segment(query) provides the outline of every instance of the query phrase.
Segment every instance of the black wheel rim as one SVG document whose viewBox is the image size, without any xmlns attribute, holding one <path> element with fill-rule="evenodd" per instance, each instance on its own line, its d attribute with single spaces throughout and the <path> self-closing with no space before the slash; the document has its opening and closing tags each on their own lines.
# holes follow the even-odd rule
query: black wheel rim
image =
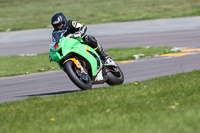
<svg viewBox="0 0 200 133">
<path fill-rule="evenodd" d="M 120 69 L 117 67 L 110 67 L 108 68 L 111 73 L 116 77 L 120 79 L 122 78 L 122 75 Z"/>
<path fill-rule="evenodd" d="M 89 77 L 88 74 L 84 74 L 80 72 L 82 71 L 79 69 L 78 69 L 75 65 L 73 69 L 77 76 L 80 80 L 81 81 L 87 83 L 89 81 Z"/>
</svg>

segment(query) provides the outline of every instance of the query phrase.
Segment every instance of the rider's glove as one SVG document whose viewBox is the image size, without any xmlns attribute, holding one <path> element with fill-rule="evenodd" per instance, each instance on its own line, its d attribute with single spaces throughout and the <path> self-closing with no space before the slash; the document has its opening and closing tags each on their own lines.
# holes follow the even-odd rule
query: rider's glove
<svg viewBox="0 0 200 133">
<path fill-rule="evenodd" d="M 81 32 L 75 32 L 73 35 L 74 38 L 78 38 L 82 36 Z"/>
<path fill-rule="evenodd" d="M 80 32 L 75 32 L 75 33 L 67 35 L 66 37 L 69 38 L 74 38 L 74 39 L 78 38 L 82 36 Z"/>
</svg>

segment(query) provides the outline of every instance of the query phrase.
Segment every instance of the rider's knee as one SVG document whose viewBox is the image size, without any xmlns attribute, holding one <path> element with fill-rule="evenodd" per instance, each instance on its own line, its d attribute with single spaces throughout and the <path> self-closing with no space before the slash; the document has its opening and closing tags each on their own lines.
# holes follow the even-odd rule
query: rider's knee
<svg viewBox="0 0 200 133">
<path fill-rule="evenodd" d="M 83 39 L 85 43 L 93 48 L 96 48 L 98 45 L 97 41 L 95 37 L 90 35 L 85 35 Z"/>
</svg>

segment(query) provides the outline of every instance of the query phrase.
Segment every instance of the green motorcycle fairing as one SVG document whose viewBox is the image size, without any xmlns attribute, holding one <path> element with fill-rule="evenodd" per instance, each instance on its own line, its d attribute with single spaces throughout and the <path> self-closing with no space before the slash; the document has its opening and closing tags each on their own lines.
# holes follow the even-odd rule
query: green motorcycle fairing
<svg viewBox="0 0 200 133">
<path fill-rule="evenodd" d="M 91 68 L 92 72 L 92 76 L 96 76 L 98 73 L 98 69 L 99 71 L 102 67 L 103 66 L 101 60 L 99 56 L 94 49 L 85 44 L 81 44 L 83 43 L 83 41 L 81 37 L 77 39 L 71 38 L 61 37 L 59 40 L 59 42 L 53 46 L 50 47 L 50 56 L 51 60 L 57 62 L 61 69 L 64 70 L 64 69 L 60 63 L 60 60 L 66 57 L 69 57 L 64 60 L 66 60 L 71 57 L 66 56 L 69 55 L 71 53 L 75 53 L 82 56 L 83 57 L 90 63 Z M 96 58 L 97 56 L 100 62 L 100 65 L 98 66 L 97 60 L 95 58 L 92 54 L 96 55 Z"/>
</svg>

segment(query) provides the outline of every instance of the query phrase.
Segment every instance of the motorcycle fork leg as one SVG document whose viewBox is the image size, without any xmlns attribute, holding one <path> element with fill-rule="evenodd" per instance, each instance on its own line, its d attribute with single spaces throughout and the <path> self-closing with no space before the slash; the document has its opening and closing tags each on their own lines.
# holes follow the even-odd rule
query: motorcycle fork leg
<svg viewBox="0 0 200 133">
<path fill-rule="evenodd" d="M 81 73 L 87 74 L 84 69 L 81 65 L 81 64 L 77 59 L 73 58 L 70 58 L 62 63 L 64 64 L 68 61 L 70 60 L 74 62 L 74 63 L 77 67 L 77 68 L 81 70 Z"/>
</svg>

